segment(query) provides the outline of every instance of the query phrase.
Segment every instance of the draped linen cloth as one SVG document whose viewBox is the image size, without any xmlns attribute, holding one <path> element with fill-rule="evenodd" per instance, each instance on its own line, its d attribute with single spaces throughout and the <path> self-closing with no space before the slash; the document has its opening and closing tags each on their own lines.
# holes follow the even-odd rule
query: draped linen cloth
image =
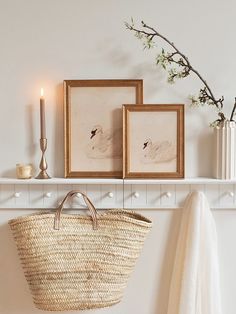
<svg viewBox="0 0 236 314">
<path fill-rule="evenodd" d="M 208 202 L 205 196 L 202 192 L 194 191 L 189 194 L 185 202 L 183 210 L 182 217 L 178 239 L 173 271 L 171 281 L 167 314 L 222 314 L 221 307 L 221 302 L 219 278 L 219 272 L 217 242 L 217 236 L 215 224 Z"/>
</svg>

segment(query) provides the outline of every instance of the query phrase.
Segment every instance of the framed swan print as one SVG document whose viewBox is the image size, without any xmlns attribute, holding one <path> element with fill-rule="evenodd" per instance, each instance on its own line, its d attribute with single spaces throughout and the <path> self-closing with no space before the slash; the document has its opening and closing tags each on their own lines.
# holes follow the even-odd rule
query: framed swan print
<svg viewBox="0 0 236 314">
<path fill-rule="evenodd" d="M 123 105 L 123 122 L 124 126 L 123 141 L 124 145 L 123 152 L 123 178 L 159 178 L 163 179 L 172 178 L 184 178 L 184 105 L 178 104 L 166 104 L 164 105 L 147 105 L 135 106 Z"/>
<path fill-rule="evenodd" d="M 143 80 L 128 80 L 64 80 L 64 130 L 65 164 L 65 177 L 72 178 L 80 177 L 84 178 L 88 177 L 107 178 L 122 178 L 122 166 L 123 168 L 122 155 L 122 105 L 127 103 L 132 104 L 141 104 L 143 100 Z"/>
</svg>

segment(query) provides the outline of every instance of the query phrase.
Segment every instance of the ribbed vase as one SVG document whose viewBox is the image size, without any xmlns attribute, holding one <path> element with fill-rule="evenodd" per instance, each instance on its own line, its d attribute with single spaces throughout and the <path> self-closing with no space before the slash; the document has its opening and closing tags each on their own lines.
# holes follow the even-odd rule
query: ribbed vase
<svg viewBox="0 0 236 314">
<path fill-rule="evenodd" d="M 215 137 L 215 145 L 216 149 L 215 162 L 215 177 L 219 179 L 235 179 L 236 175 L 236 124 L 234 121 L 230 121 L 226 120 L 219 125 L 214 131 Z"/>
</svg>

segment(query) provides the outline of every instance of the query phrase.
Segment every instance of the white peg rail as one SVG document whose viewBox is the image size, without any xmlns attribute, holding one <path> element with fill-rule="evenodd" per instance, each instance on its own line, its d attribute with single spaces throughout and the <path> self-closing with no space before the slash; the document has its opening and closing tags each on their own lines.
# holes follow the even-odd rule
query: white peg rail
<svg viewBox="0 0 236 314">
<path fill-rule="evenodd" d="M 212 208 L 220 208 L 224 209 L 231 208 L 236 208 L 236 180 L 221 180 L 201 178 L 174 180 L 133 180 L 111 179 L 73 179 L 55 178 L 47 180 L 40 180 L 34 179 L 26 180 L 8 179 L 0 178 L 0 208 L 6 209 L 9 208 L 56 208 L 68 191 L 73 190 L 79 190 L 87 194 L 97 208 L 115 208 L 144 209 L 175 208 L 182 207 L 185 199 L 190 191 L 197 190 L 204 192 Z M 78 193 L 69 206 L 81 208 L 85 206 L 82 195 Z"/>
</svg>

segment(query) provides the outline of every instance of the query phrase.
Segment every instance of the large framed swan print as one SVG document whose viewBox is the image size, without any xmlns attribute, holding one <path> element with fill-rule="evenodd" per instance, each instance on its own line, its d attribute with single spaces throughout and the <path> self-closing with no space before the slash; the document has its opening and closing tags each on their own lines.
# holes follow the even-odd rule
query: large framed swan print
<svg viewBox="0 0 236 314">
<path fill-rule="evenodd" d="M 64 125 L 65 169 L 65 177 L 72 178 L 85 178 L 89 177 L 100 178 L 122 178 L 122 167 L 123 169 L 122 154 L 123 147 L 122 138 L 122 104 L 142 104 L 143 100 L 143 80 L 123 80 L 64 80 Z"/>
<path fill-rule="evenodd" d="M 123 105 L 124 136 L 123 161 L 124 159 L 123 172 L 123 178 L 159 178 L 161 179 L 184 178 L 184 105 L 178 104 L 165 104 L 163 105 L 145 105 L 137 106 Z"/>
</svg>

